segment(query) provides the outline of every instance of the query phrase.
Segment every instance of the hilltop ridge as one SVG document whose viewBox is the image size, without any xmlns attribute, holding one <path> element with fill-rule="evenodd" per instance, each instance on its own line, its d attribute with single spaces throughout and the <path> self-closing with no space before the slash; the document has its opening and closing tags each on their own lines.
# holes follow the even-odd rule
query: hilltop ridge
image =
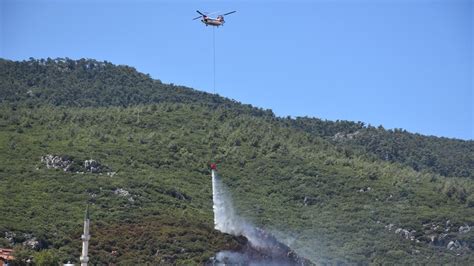
<svg viewBox="0 0 474 266">
<path fill-rule="evenodd" d="M 414 134 L 402 129 L 386 130 L 381 126 L 375 127 L 361 122 L 343 121 L 331 121 L 308 117 L 298 117 L 294 119 L 287 117 L 276 117 L 271 110 L 259 108 L 217 95 L 199 91 L 186 87 L 163 83 L 137 71 L 132 67 L 87 59 L 74 60 L 66 58 L 48 59 L 31 59 L 27 61 L 18 62 L 0 59 L 0 103 L 17 104 L 30 106 L 46 104 L 56 106 L 81 107 L 105 107 L 110 106 L 127 107 L 140 105 L 170 103 L 203 105 L 212 108 L 222 108 L 239 113 L 244 113 L 276 120 L 295 129 L 302 130 L 316 136 L 325 138 L 348 152 L 366 156 L 368 155 L 381 160 L 399 163 L 409 166 L 416 170 L 428 170 L 446 176 L 459 176 L 474 179 L 474 140 L 467 141 Z"/>
</svg>

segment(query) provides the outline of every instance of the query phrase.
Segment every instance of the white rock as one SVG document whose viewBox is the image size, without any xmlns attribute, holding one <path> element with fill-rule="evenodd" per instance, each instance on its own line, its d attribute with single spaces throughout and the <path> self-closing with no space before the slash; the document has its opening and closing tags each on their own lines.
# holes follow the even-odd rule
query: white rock
<svg viewBox="0 0 474 266">
<path fill-rule="evenodd" d="M 394 226 L 394 224 L 388 224 L 390 225 L 386 225 L 385 228 L 387 228 L 390 232 Z"/>
<path fill-rule="evenodd" d="M 458 249 L 462 246 L 460 245 L 459 241 L 455 240 L 456 241 L 450 241 L 447 246 L 447 249 L 451 250 Z"/>
<path fill-rule="evenodd" d="M 454 247 L 455 242 L 454 241 L 450 241 L 447 246 L 447 249 L 451 250 L 455 248 Z"/>
<path fill-rule="evenodd" d="M 460 226 L 458 231 L 460 232 L 458 233 L 468 233 L 471 229 L 472 228 L 468 225 L 464 225 L 466 226 Z"/>
<path fill-rule="evenodd" d="M 126 190 L 121 188 L 117 188 L 119 189 L 114 190 L 114 194 L 124 197 L 126 197 L 130 195 L 130 193 Z"/>
<path fill-rule="evenodd" d="M 24 242 L 23 243 L 24 246 L 27 246 L 31 248 L 31 249 L 35 249 L 39 248 L 39 241 L 36 240 L 36 238 L 32 238 L 32 239 L 27 240 Z"/>
<path fill-rule="evenodd" d="M 49 154 L 41 157 L 41 162 L 45 163 L 45 164 L 48 169 L 52 168 L 57 169 L 63 169 L 63 171 L 68 171 L 72 164 L 72 161 L 59 156 Z"/>
<path fill-rule="evenodd" d="M 84 161 L 84 166 L 86 170 L 90 172 L 95 173 L 99 172 L 101 168 L 101 166 L 96 160 L 90 159 Z"/>
<path fill-rule="evenodd" d="M 111 177 L 112 177 L 117 174 L 116 173 L 116 172 L 107 172 L 107 175 Z"/>
</svg>

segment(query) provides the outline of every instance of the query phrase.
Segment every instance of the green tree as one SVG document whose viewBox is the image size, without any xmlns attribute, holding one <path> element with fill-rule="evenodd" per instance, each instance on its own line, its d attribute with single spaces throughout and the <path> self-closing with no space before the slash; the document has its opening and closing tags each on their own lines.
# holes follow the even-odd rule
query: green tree
<svg viewBox="0 0 474 266">
<path fill-rule="evenodd" d="M 41 266 L 51 266 L 58 265 L 59 263 L 59 259 L 56 253 L 52 250 L 43 250 L 39 252 L 37 252 L 34 256 L 34 261 L 36 265 Z"/>
<path fill-rule="evenodd" d="M 12 255 L 15 259 L 12 261 L 12 265 L 27 265 L 27 261 L 32 258 L 33 254 L 33 250 L 29 249 L 22 245 L 18 245 L 14 247 Z"/>
</svg>

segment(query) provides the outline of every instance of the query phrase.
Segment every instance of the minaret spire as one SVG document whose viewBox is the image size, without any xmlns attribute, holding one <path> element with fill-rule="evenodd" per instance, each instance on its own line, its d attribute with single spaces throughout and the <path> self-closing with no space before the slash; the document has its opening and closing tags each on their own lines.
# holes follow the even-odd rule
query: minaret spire
<svg viewBox="0 0 474 266">
<path fill-rule="evenodd" d="M 81 266 L 87 266 L 88 264 L 89 259 L 88 254 L 88 246 L 90 238 L 89 229 L 90 222 L 89 215 L 89 205 L 87 205 L 84 220 L 84 231 L 82 237 L 81 235 L 82 243 L 82 255 L 80 256 Z"/>
</svg>

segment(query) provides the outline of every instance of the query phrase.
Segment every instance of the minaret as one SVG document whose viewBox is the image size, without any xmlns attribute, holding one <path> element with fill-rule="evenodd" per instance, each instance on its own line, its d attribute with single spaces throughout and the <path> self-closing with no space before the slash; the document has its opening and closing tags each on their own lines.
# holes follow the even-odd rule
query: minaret
<svg viewBox="0 0 474 266">
<path fill-rule="evenodd" d="M 89 229 L 90 220 L 89 217 L 89 205 L 87 205 L 87 206 L 84 219 L 84 232 L 82 236 L 81 237 L 83 243 L 82 248 L 82 255 L 80 256 L 81 266 L 87 266 L 88 264 L 89 259 L 88 254 L 88 246 L 90 238 Z"/>
</svg>

